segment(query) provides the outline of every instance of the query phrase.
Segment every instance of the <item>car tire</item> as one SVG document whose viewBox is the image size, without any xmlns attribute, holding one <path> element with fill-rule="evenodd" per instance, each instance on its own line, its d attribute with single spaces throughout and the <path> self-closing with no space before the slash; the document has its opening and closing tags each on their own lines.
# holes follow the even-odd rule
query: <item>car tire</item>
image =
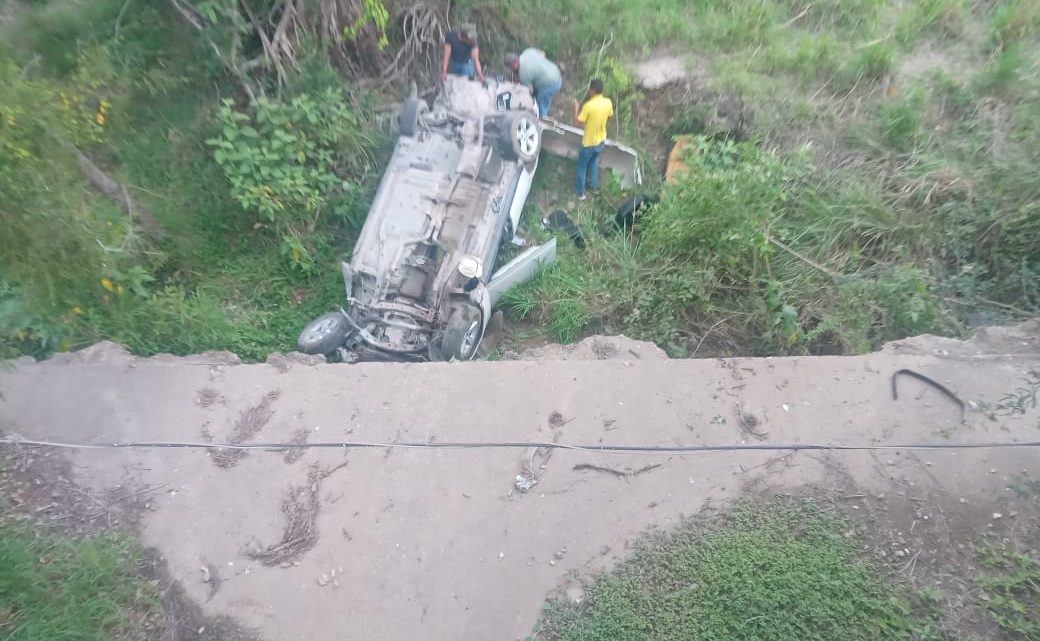
<svg viewBox="0 0 1040 641">
<path fill-rule="evenodd" d="M 461 305 L 454 308 L 449 318 L 440 341 L 435 360 L 449 361 L 453 360 L 462 361 L 472 360 L 476 355 L 484 332 L 483 315 L 479 309 L 471 305 Z"/>
<path fill-rule="evenodd" d="M 331 354 L 344 343 L 349 332 L 349 326 L 347 320 L 342 312 L 333 312 L 316 318 L 304 328 L 297 341 L 297 347 L 299 351 L 306 354 L 321 355 Z"/>
<path fill-rule="evenodd" d="M 506 153 L 513 159 L 526 164 L 535 162 L 540 152 L 541 140 L 541 132 L 537 118 L 528 113 L 517 113 L 509 116 L 503 124 L 503 141 Z"/>
<path fill-rule="evenodd" d="M 417 98 L 410 98 L 405 101 L 401 112 L 398 117 L 399 132 L 401 136 L 414 137 L 418 130 L 419 121 L 423 115 L 429 112 L 429 108 L 425 102 Z"/>
</svg>

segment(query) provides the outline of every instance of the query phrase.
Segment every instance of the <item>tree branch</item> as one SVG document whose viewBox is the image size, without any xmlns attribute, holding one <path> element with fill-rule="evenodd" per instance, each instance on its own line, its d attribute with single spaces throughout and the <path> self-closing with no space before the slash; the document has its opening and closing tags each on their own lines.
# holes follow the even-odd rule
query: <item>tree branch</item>
<svg viewBox="0 0 1040 641">
<path fill-rule="evenodd" d="M 67 148 L 72 152 L 76 159 L 82 173 L 89 183 L 104 196 L 117 203 L 128 216 L 135 220 L 156 240 L 161 240 L 167 236 L 166 230 L 150 211 L 134 201 L 124 187 L 105 173 L 85 154 L 75 146 L 70 143 L 66 143 Z"/>
</svg>

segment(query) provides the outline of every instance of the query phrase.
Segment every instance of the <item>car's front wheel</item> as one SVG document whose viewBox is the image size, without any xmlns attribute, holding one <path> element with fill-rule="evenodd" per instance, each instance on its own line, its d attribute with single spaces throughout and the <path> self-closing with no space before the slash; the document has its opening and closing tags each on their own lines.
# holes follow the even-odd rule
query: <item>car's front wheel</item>
<svg viewBox="0 0 1040 641">
<path fill-rule="evenodd" d="M 323 355 L 332 353 L 343 344 L 349 331 L 347 320 L 342 312 L 334 312 L 318 317 L 306 326 L 299 336 L 297 344 L 298 350 L 306 354 Z"/>
<path fill-rule="evenodd" d="M 444 330 L 439 347 L 435 356 L 436 360 L 448 361 L 452 360 L 465 361 L 472 360 L 476 354 L 484 331 L 482 311 L 471 305 L 462 305 L 453 309 Z"/>
</svg>

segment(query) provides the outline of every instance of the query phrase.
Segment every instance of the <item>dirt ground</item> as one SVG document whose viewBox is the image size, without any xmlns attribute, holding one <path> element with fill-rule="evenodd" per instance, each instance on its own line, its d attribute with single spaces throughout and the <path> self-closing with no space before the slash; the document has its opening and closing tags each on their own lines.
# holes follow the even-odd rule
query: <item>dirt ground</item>
<svg viewBox="0 0 1040 641">
<path fill-rule="evenodd" d="M 889 344 L 882 352 L 858 357 L 667 360 L 652 346 L 601 336 L 557 353 L 544 349 L 529 360 L 451 364 L 326 365 L 287 355 L 268 364 L 242 365 L 228 354 L 138 359 L 108 343 L 37 364 L 25 359 L 0 373 L 4 431 L 30 438 L 86 443 L 181 441 L 204 443 L 310 443 L 350 441 L 382 445 L 359 449 L 308 449 L 300 456 L 284 448 L 242 451 L 164 448 L 63 450 L 60 476 L 90 496 L 132 497 L 132 522 L 204 617 L 228 616 L 257 637 L 284 640 L 523 638 L 534 628 L 544 598 L 579 576 L 610 567 L 640 534 L 728 504 L 743 496 L 814 489 L 875 526 L 868 529 L 871 555 L 891 561 L 915 580 L 948 585 L 954 598 L 968 599 L 968 588 L 957 583 L 970 564 L 969 547 L 982 536 L 1012 542 L 1036 528 L 1035 505 L 1012 490 L 1018 480 L 1040 478 L 1040 457 L 1035 449 L 748 451 L 737 452 L 612 454 L 590 450 L 393 448 L 384 444 L 507 441 L 599 445 L 882 444 L 1040 441 L 1037 410 L 1003 416 L 995 407 L 1032 370 L 1040 370 L 1040 328 L 983 329 L 968 343 L 925 336 Z M 891 376 L 901 368 L 921 373 L 946 386 L 967 404 L 963 424 L 959 405 L 913 376 L 899 376 L 899 400 L 892 399 Z M 32 494 L 31 483 L 21 501 L 50 501 L 51 492 Z M 19 455 L 52 460 L 53 450 L 22 450 Z M 964 608 L 965 626 L 985 626 Z"/>
</svg>

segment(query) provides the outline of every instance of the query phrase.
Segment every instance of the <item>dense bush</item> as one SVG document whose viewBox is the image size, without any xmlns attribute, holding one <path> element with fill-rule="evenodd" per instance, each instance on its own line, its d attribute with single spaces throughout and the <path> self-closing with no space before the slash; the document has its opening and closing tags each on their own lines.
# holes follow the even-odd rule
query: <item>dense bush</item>
<svg viewBox="0 0 1040 641">
<path fill-rule="evenodd" d="M 657 342 L 677 356 L 695 352 L 705 332 L 712 331 L 722 340 L 752 346 L 757 353 L 797 353 L 815 349 L 821 342 L 836 343 L 841 351 L 862 352 L 904 335 L 956 329 L 938 300 L 928 273 L 899 263 L 908 258 L 904 241 L 910 234 L 898 223 L 884 224 L 885 207 L 856 189 L 832 183 L 822 190 L 816 171 L 806 156 L 784 157 L 755 145 L 700 137 L 685 160 L 690 171 L 663 190 L 661 202 L 643 217 L 638 236 L 591 237 L 588 251 L 580 258 L 567 255 L 528 286 L 510 293 L 506 301 L 517 316 L 546 323 L 555 339 L 565 341 L 590 331 L 620 332 Z M 841 264 L 831 260 L 837 250 L 846 255 Z M 891 267 L 876 268 L 879 257 L 891 262 Z"/>
<path fill-rule="evenodd" d="M 340 87 L 327 87 L 283 100 L 259 97 L 244 112 L 236 109 L 232 100 L 225 99 L 218 113 L 220 134 L 207 142 L 215 148 L 214 158 L 224 171 L 234 198 L 244 209 L 258 213 L 262 221 L 273 225 L 293 266 L 305 271 L 314 270 L 314 259 L 303 238 L 315 228 L 318 217 L 332 209 L 351 211 L 351 200 L 358 196 L 358 180 L 369 170 L 375 137 L 368 128 L 365 116 Z"/>
</svg>

